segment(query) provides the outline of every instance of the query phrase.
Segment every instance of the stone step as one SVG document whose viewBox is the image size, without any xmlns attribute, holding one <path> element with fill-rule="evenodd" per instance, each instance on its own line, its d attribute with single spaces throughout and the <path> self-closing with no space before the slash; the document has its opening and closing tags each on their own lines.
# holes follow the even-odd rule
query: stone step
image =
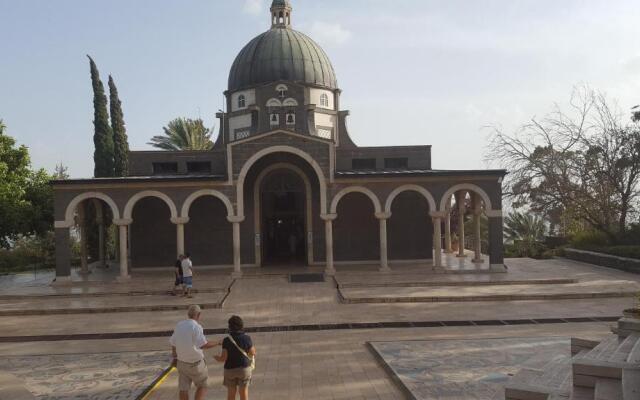
<svg viewBox="0 0 640 400">
<path fill-rule="evenodd" d="M 623 400 L 622 395 L 622 387 L 621 380 L 611 379 L 597 379 L 595 386 L 594 393 L 594 400 Z"/>
<path fill-rule="evenodd" d="M 633 347 L 630 351 L 627 357 L 627 363 L 632 364 L 630 365 L 640 364 L 640 336 L 639 338 L 635 343 Z"/>
<path fill-rule="evenodd" d="M 623 400 L 635 400 L 640 399 L 640 370 L 623 369 L 622 380 L 622 384 Z"/>
<path fill-rule="evenodd" d="M 570 400 L 594 400 L 594 392 L 593 388 L 578 387 L 574 387 L 571 394 Z"/>
<path fill-rule="evenodd" d="M 26 389 L 21 381 L 13 375 L 6 373 L 0 372 L 0 399 L 15 400 L 35 400 L 36 398 L 31 392 Z"/>
<path fill-rule="evenodd" d="M 572 384 L 571 363 L 571 358 L 561 358 L 548 363 L 540 370 L 524 368 L 517 373 L 505 386 L 505 399 L 510 400 L 547 400 L 551 395 L 564 396 L 568 398 Z"/>
<path fill-rule="evenodd" d="M 571 355 L 575 355 L 583 351 L 588 351 L 596 347 L 600 342 L 592 340 L 577 338 L 571 337 Z"/>
<path fill-rule="evenodd" d="M 609 361 L 618 362 L 625 362 L 631 354 L 634 348 L 638 345 L 638 341 L 640 340 L 640 336 L 633 334 L 626 337 L 618 347 L 608 358 Z"/>
<path fill-rule="evenodd" d="M 628 363 L 617 363 L 609 361 L 596 360 L 585 357 L 582 357 L 578 359 L 574 359 L 573 366 L 573 385 L 594 388 L 597 380 L 598 379 L 605 378 L 621 380 L 623 368 L 627 367 Z"/>
<path fill-rule="evenodd" d="M 617 335 L 608 335 L 605 339 L 601 341 L 598 345 L 584 355 L 585 359 L 586 358 L 597 360 L 607 360 L 612 353 L 619 347 L 622 342 Z"/>
</svg>

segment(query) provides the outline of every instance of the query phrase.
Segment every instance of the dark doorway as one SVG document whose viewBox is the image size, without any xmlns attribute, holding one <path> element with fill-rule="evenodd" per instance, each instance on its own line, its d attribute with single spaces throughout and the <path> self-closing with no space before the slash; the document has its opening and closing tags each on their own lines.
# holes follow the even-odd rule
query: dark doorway
<svg viewBox="0 0 640 400">
<path fill-rule="evenodd" d="M 263 182 L 261 189 L 261 222 L 262 226 L 261 233 L 263 240 L 262 255 L 265 265 L 278 265 L 287 264 L 304 265 L 306 259 L 305 230 L 305 186 L 303 180 L 295 173 L 286 169 L 280 169 L 269 174 Z"/>
</svg>

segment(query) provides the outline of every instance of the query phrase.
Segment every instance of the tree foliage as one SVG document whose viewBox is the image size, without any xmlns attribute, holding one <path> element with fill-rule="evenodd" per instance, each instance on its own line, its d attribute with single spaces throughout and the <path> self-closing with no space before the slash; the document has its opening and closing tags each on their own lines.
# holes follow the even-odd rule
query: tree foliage
<svg viewBox="0 0 640 400">
<path fill-rule="evenodd" d="M 111 75 L 109 75 L 108 83 L 110 95 L 110 106 L 111 126 L 113 131 L 114 145 L 114 176 L 122 177 L 128 175 L 128 159 L 129 147 L 120 99 L 119 98 L 117 88 Z"/>
<path fill-rule="evenodd" d="M 494 128 L 487 158 L 510 170 L 505 182 L 505 194 L 512 198 L 515 208 L 526 205 L 533 211 L 549 218 L 556 218 L 560 215 L 570 215 L 614 239 L 626 230 L 628 217 L 637 211 L 640 174 L 640 131 L 636 125 L 624 123 L 622 115 L 608 102 L 604 95 L 585 87 L 576 88 L 571 98 L 568 112 L 556 105 L 551 113 L 540 119 L 533 118 L 511 135 L 498 128 Z"/>
<path fill-rule="evenodd" d="M 148 143 L 154 147 L 164 150 L 170 150 L 174 151 L 185 150 L 209 150 L 213 147 L 213 143 L 211 139 L 212 134 L 210 129 L 205 127 L 202 119 L 198 119 L 176 118 L 168 123 L 167 126 L 163 127 L 164 134 L 152 137 Z"/>
<path fill-rule="evenodd" d="M 30 167 L 30 160 L 27 147 L 23 145 L 17 146 L 15 140 L 6 134 L 6 128 L 0 119 L 0 246 L 7 247 L 20 235 L 43 234 L 53 227 L 53 201 L 52 190 L 48 183 L 52 177 L 43 170 L 32 171 Z"/>
<path fill-rule="evenodd" d="M 109 177 L 114 175 L 114 146 L 113 133 L 109 123 L 109 116 L 107 108 L 107 97 L 106 97 L 103 84 L 99 76 L 99 72 L 93 59 L 87 55 L 90 62 L 90 70 L 94 97 L 93 101 L 94 107 L 94 136 L 93 138 L 95 147 L 94 156 L 94 161 L 95 165 L 94 172 L 94 177 Z"/>
</svg>

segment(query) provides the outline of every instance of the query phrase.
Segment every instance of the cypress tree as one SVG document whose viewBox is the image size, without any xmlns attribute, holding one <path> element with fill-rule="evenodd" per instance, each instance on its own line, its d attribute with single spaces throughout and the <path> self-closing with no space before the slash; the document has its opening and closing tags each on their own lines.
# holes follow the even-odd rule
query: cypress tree
<svg viewBox="0 0 640 400">
<path fill-rule="evenodd" d="M 107 109 L 107 99 L 104 91 L 104 87 L 99 77 L 99 73 L 96 65 L 92 58 L 87 55 L 90 61 L 91 78 L 92 82 L 94 97 L 93 101 L 94 105 L 94 143 L 95 147 L 94 156 L 94 177 L 109 177 L 114 175 L 114 150 L 113 133 L 109 124 L 109 117 Z"/>
<path fill-rule="evenodd" d="M 111 75 L 109 75 L 108 83 L 110 94 L 110 108 L 111 126 L 113 131 L 114 145 L 114 175 L 119 177 L 128 175 L 128 157 L 129 147 L 125 124 L 123 118 L 123 114 L 121 106 L 121 102 L 118 96 L 117 88 Z"/>
</svg>

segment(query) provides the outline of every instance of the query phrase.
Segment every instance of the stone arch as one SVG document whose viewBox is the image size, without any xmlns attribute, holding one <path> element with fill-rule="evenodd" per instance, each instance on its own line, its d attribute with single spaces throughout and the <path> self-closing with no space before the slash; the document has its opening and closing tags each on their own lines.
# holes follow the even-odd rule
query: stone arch
<svg viewBox="0 0 640 400">
<path fill-rule="evenodd" d="M 216 190 L 210 189 L 204 189 L 191 193 L 184 202 L 181 211 L 181 216 L 184 218 L 188 218 L 190 208 L 193 202 L 200 197 L 205 196 L 211 196 L 217 198 L 222 201 L 226 208 L 228 215 L 228 217 L 232 217 L 234 214 L 232 205 L 229 199 L 222 193 Z"/>
<path fill-rule="evenodd" d="M 127 219 L 131 219 L 134 206 L 141 199 L 147 197 L 156 197 L 161 199 L 166 203 L 170 210 L 170 214 L 172 219 L 178 218 L 178 214 L 177 209 L 172 199 L 164 193 L 157 191 L 150 190 L 146 191 L 139 192 L 132 196 L 127 202 L 125 206 L 124 211 L 123 218 Z"/>
<path fill-rule="evenodd" d="M 266 104 L 267 107 L 280 107 L 282 106 L 282 102 L 279 100 L 275 98 L 272 98 L 268 100 Z"/>
<path fill-rule="evenodd" d="M 362 193 L 369 197 L 373 203 L 375 212 L 379 213 L 382 211 L 380 202 L 376 195 L 369 189 L 365 187 L 361 186 L 351 186 L 341 190 L 333 199 L 331 205 L 330 209 L 332 214 L 336 214 L 339 201 L 346 195 L 350 193 L 357 192 Z"/>
<path fill-rule="evenodd" d="M 430 211 L 436 211 L 437 209 L 434 197 L 426 188 L 413 184 L 408 184 L 399 187 L 395 189 L 391 192 L 387 198 L 385 205 L 385 212 L 391 212 L 391 207 L 394 200 L 399 194 L 405 191 L 412 191 L 420 193 L 424 197 L 428 203 Z"/>
<path fill-rule="evenodd" d="M 483 201 L 485 205 L 485 211 L 492 211 L 492 204 L 490 199 L 487 193 L 483 189 L 476 185 L 468 183 L 464 183 L 455 185 L 448 189 L 442 197 L 440 203 L 440 211 L 444 212 L 448 210 L 446 210 L 446 201 L 456 192 L 462 190 L 466 190 L 474 192 L 480 196 Z"/>
<path fill-rule="evenodd" d="M 99 199 L 103 201 L 108 204 L 112 211 L 113 219 L 119 219 L 120 215 L 119 210 L 116 204 L 112 198 L 105 194 L 100 192 L 88 192 L 75 196 L 68 205 L 65 212 L 65 224 L 71 227 L 74 223 L 74 215 L 76 208 L 78 204 L 85 200 L 90 199 Z"/>
<path fill-rule="evenodd" d="M 326 207 L 326 180 L 323 171 L 316 161 L 307 153 L 294 147 L 284 145 L 280 145 L 263 149 L 255 154 L 245 162 L 239 174 L 237 184 L 237 213 L 238 217 L 244 217 L 244 183 L 247 175 L 251 167 L 261 158 L 269 154 L 281 152 L 293 154 L 305 160 L 313 169 L 318 177 L 320 189 L 320 203 L 321 213 L 325 213 Z"/>
<path fill-rule="evenodd" d="M 262 229 L 261 222 L 262 213 L 260 197 L 260 187 L 265 177 L 270 173 L 276 170 L 281 169 L 291 170 L 301 178 L 305 186 L 305 236 L 312 232 L 313 228 L 312 197 L 312 187 L 308 176 L 302 169 L 295 165 L 286 162 L 271 164 L 257 176 L 254 186 L 254 234 L 260 234 Z M 261 264 L 261 249 L 262 243 L 259 241 L 255 241 L 254 246 L 256 264 Z M 307 243 L 307 261 L 310 266 L 313 262 L 313 243 Z"/>
</svg>

